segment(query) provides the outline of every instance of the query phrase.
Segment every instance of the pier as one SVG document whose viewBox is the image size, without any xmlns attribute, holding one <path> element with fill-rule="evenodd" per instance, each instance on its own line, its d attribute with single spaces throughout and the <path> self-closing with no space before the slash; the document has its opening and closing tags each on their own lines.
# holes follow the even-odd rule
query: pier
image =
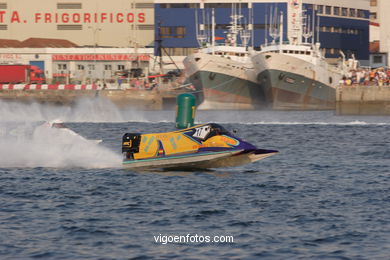
<svg viewBox="0 0 390 260">
<path fill-rule="evenodd" d="M 363 85 L 355 85 L 349 86 L 343 85 L 338 87 L 336 93 L 336 114 L 339 115 L 390 115 L 390 86 L 388 85 L 381 86 L 375 85 L 371 85 L 367 86 Z"/>
<path fill-rule="evenodd" d="M 0 88 L 0 100 L 24 102 L 30 103 L 31 102 L 46 103 L 58 105 L 73 105 L 77 99 L 84 98 L 103 98 L 109 100 L 119 108 L 125 108 L 129 107 L 142 110 L 152 110 L 175 109 L 176 95 L 186 91 L 183 89 L 160 90 L 126 89 L 107 89 L 93 88 L 89 86 L 70 89 L 63 88 L 55 89 L 52 87 L 55 85 L 49 85 L 44 89 L 30 89 L 25 87 L 18 89 L 18 85 L 14 85 L 11 89 Z"/>
</svg>

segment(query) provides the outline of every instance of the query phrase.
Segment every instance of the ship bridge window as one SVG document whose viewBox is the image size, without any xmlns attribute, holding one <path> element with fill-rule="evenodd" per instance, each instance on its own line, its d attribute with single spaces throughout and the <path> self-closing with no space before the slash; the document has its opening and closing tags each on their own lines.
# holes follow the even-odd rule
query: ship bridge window
<svg viewBox="0 0 390 260">
<path fill-rule="evenodd" d="M 306 55 L 310 55 L 311 54 L 310 51 L 306 51 Z"/>
<path fill-rule="evenodd" d="M 283 53 L 288 53 L 287 50 L 283 50 Z"/>
</svg>

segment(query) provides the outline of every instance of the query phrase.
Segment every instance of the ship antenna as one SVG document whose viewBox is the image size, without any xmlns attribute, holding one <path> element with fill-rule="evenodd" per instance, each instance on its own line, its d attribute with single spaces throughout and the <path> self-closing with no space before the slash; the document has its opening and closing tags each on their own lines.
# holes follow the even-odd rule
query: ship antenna
<svg viewBox="0 0 390 260">
<path fill-rule="evenodd" d="M 280 54 L 282 51 L 283 39 L 283 35 L 284 31 L 283 33 L 284 27 L 283 29 L 284 24 L 283 17 L 284 19 L 283 15 L 283 11 L 281 11 L 280 14 L 280 25 L 279 34 L 280 32 L 279 41 L 280 46 L 279 50 Z"/>
</svg>

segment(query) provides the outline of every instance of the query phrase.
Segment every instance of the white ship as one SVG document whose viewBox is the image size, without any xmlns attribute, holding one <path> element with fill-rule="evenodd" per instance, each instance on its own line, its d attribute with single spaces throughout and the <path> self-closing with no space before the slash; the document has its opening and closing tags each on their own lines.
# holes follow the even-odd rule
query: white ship
<svg viewBox="0 0 390 260">
<path fill-rule="evenodd" d="M 275 39 L 272 43 L 261 46 L 261 52 L 252 54 L 252 59 L 258 81 L 264 89 L 265 93 L 272 105 L 272 109 L 283 110 L 328 110 L 335 109 L 335 102 L 336 88 L 347 70 L 344 59 L 342 63 L 336 66 L 328 63 L 322 54 L 319 43 L 311 43 L 308 42 L 308 38 L 312 38 L 312 42 L 314 42 L 314 38 L 313 31 L 308 29 L 310 27 L 310 23 L 304 13 L 301 12 L 296 15 L 302 18 L 302 23 L 297 24 L 288 43 L 283 42 L 283 12 L 280 16 L 278 43 Z M 273 38 L 277 34 L 273 31 Z"/>
<path fill-rule="evenodd" d="M 201 46 L 206 44 L 206 47 L 201 48 L 195 53 L 185 58 L 183 62 L 185 67 L 186 76 L 195 87 L 198 93 L 198 98 L 202 101 L 197 109 L 209 110 L 211 109 L 216 110 L 255 109 L 264 106 L 266 100 L 262 89 L 257 82 L 256 75 L 248 50 L 248 43 L 251 36 L 252 24 L 248 26 L 250 30 L 246 30 L 238 23 L 242 16 L 236 13 L 236 9 L 233 3 L 231 19 L 231 24 L 226 35 L 225 45 L 217 45 L 215 42 L 214 23 L 214 12 L 212 16 L 211 42 L 207 40 L 209 37 L 205 32 L 203 23 L 197 33 L 198 40 Z M 237 41 L 240 36 L 242 44 L 238 46 Z"/>
</svg>

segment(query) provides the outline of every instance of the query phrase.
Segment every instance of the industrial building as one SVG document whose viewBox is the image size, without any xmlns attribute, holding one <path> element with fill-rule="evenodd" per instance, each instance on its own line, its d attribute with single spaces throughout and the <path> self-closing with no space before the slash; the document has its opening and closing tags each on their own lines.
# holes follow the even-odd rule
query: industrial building
<svg viewBox="0 0 390 260">
<path fill-rule="evenodd" d="M 284 15 L 284 41 L 289 40 L 293 26 L 297 19 L 295 9 L 297 5 L 302 6 L 302 15 L 306 15 L 311 22 L 315 41 L 319 41 L 326 57 L 330 59 L 338 59 L 340 49 L 349 57 L 353 55 L 361 61 L 361 65 L 367 65 L 369 58 L 369 26 L 370 4 L 368 0 L 203 0 L 188 0 L 184 2 L 177 0 L 71 0 L 0 0 L 0 63 L 20 63 L 37 65 L 44 71 L 48 79 L 62 82 L 73 81 L 85 83 L 97 80 L 114 81 L 121 70 L 134 71 L 141 70 L 144 75 L 161 70 L 155 56 L 160 49 L 163 56 L 162 62 L 166 71 L 182 67 L 181 60 L 200 46 L 197 36 L 197 29 L 201 22 L 207 29 L 211 29 L 211 11 L 215 10 L 215 35 L 218 43 L 223 44 L 226 39 L 226 32 L 229 26 L 233 3 L 239 4 L 238 12 L 244 16 L 239 23 L 248 28 L 252 18 L 253 30 L 249 44 L 257 49 L 266 42 L 273 41 L 269 33 L 276 12 Z"/>
<path fill-rule="evenodd" d="M 116 47 L 144 47 L 153 44 L 154 38 L 154 7 L 153 0 L 71 0 L 59 0 L 55 1 L 51 0 L 0 0 L 0 39 L 10 39 L 22 41 L 30 37 L 41 38 L 68 39 L 80 46 L 95 46 L 93 45 Z"/>
<path fill-rule="evenodd" d="M 363 64 L 367 64 L 369 57 L 369 2 L 365 0 L 278 0 L 274 1 L 266 0 L 219 1 L 215 0 L 189 0 L 184 3 L 177 0 L 155 0 L 155 37 L 161 36 L 163 46 L 167 49 L 169 54 L 174 56 L 179 55 L 185 56 L 200 46 L 196 35 L 200 28 L 199 24 L 206 28 L 211 28 L 211 12 L 214 8 L 215 16 L 215 36 L 221 44 L 226 38 L 226 32 L 230 24 L 230 18 L 232 11 L 232 3 L 237 3 L 237 10 L 243 17 L 240 22 L 243 27 L 251 21 L 253 15 L 253 31 L 250 44 L 256 49 L 266 42 L 272 41 L 270 34 L 270 25 L 277 13 L 283 12 L 284 20 L 284 40 L 288 40 L 291 36 L 292 30 L 300 16 L 305 15 L 312 26 L 315 41 L 319 41 L 326 57 L 330 59 L 338 59 L 340 50 L 350 57 L 354 55 Z M 298 15 L 294 8 L 301 6 L 302 10 Z"/>
</svg>

